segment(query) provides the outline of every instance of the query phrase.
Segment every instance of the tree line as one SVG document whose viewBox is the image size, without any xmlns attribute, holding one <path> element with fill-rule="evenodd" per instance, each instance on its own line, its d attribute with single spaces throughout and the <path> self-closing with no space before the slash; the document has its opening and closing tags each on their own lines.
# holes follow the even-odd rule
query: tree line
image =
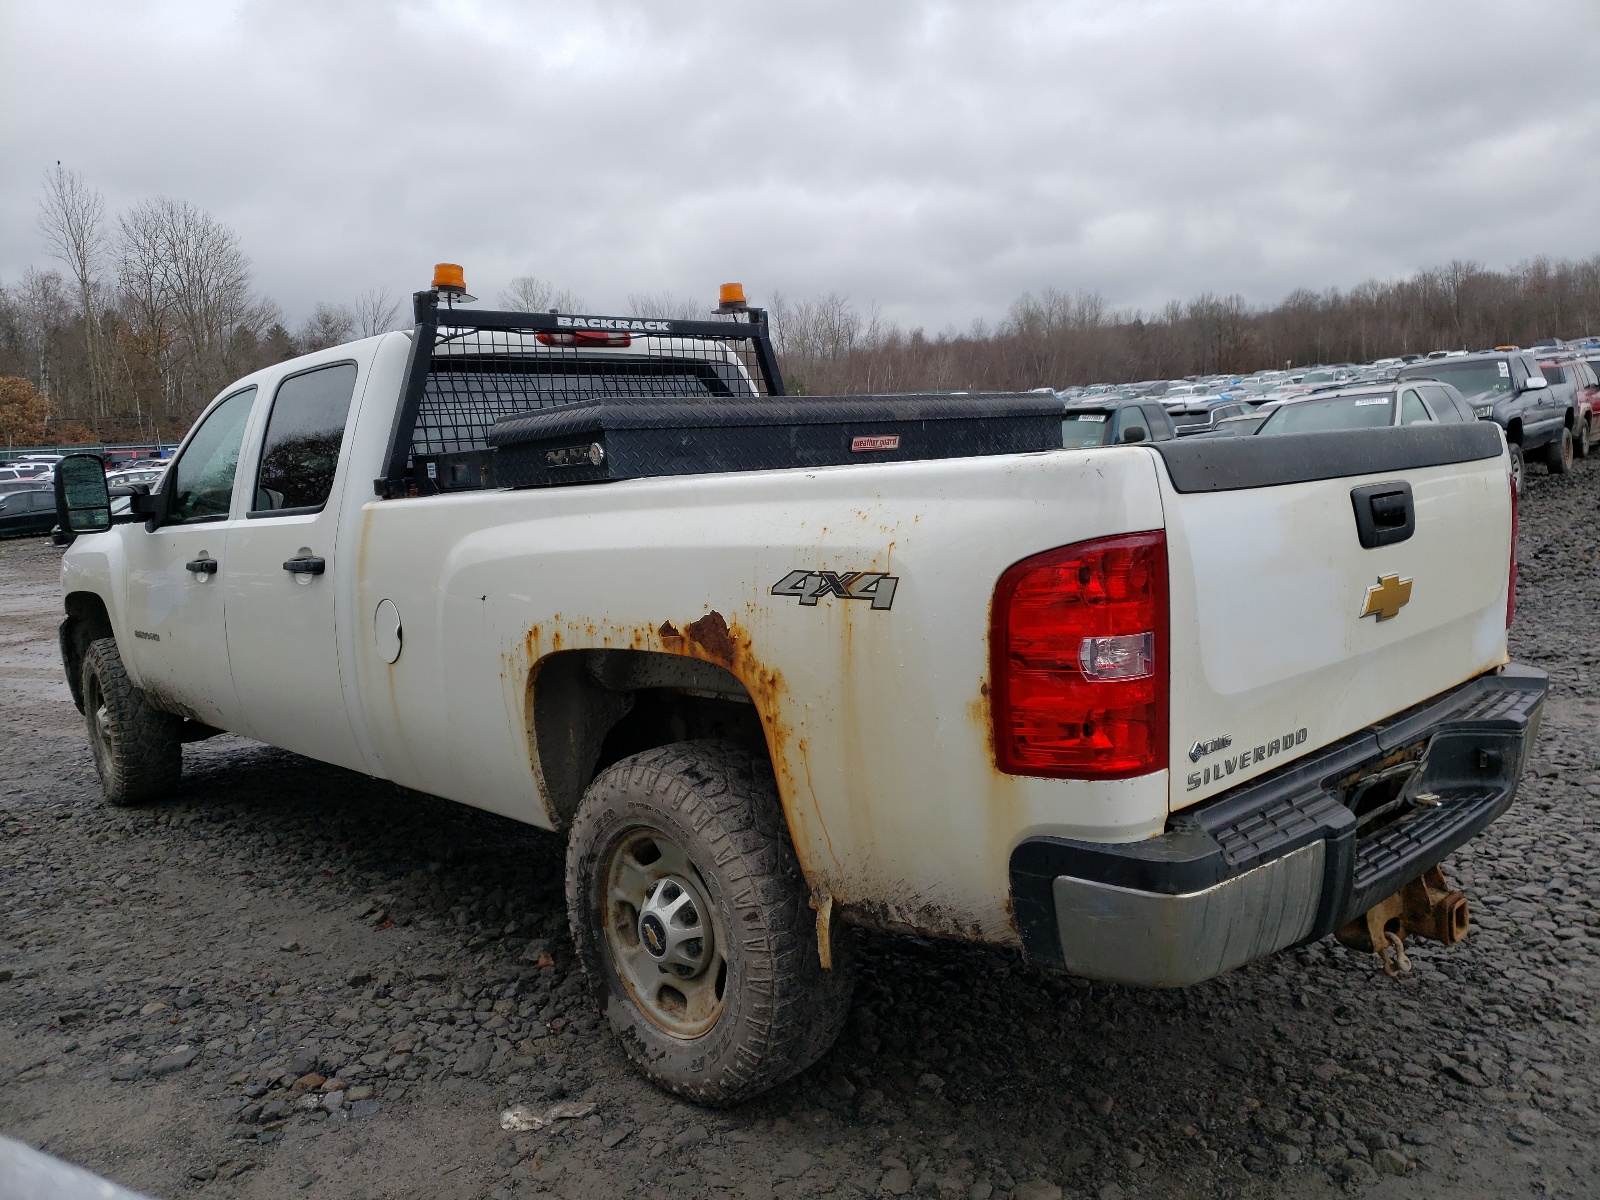
<svg viewBox="0 0 1600 1200">
<path fill-rule="evenodd" d="M 1048 290 L 1019 296 L 998 325 L 928 336 L 921 328 L 907 331 L 837 294 L 795 303 L 779 297 L 771 306 L 775 343 L 790 389 L 815 395 L 926 390 L 1006 390 L 1181 377 L 1377 359 L 1438 349 L 1484 349 L 1501 344 L 1531 345 L 1535 340 L 1600 334 L 1600 254 L 1580 261 L 1534 258 L 1504 271 L 1458 260 L 1393 282 L 1369 281 L 1349 290 L 1296 290 L 1272 307 L 1251 307 L 1240 295 L 1205 294 L 1186 302 L 1171 301 L 1157 313 L 1115 309 L 1097 292 Z"/>
<path fill-rule="evenodd" d="M 789 389 L 801 394 L 1021 389 L 1352 361 L 1445 348 L 1475 348 L 1600 332 L 1600 255 L 1579 261 L 1534 258 L 1503 271 L 1460 260 L 1395 282 L 1370 281 L 1348 290 L 1297 290 L 1272 307 L 1252 307 L 1240 296 L 1207 294 L 1151 312 L 1116 308 L 1097 292 L 1048 289 L 1019 296 L 999 322 L 932 334 L 902 327 L 836 293 L 797 301 L 776 293 L 769 304 L 775 345 Z M 7 445 L 178 438 L 214 394 L 232 379 L 289 357 L 398 327 L 402 303 L 383 288 L 370 289 L 351 303 L 322 303 L 292 331 L 275 303 L 255 292 L 251 263 L 233 229 L 181 198 L 152 197 L 111 215 L 99 193 L 59 164 L 45 178 L 38 202 L 38 233 L 52 266 L 27 269 L 16 282 L 0 282 L 0 437 Z M 533 276 L 521 276 L 496 301 L 523 310 L 583 311 L 579 296 Z M 634 316 L 703 317 L 703 304 L 665 292 L 628 296 Z"/>
</svg>

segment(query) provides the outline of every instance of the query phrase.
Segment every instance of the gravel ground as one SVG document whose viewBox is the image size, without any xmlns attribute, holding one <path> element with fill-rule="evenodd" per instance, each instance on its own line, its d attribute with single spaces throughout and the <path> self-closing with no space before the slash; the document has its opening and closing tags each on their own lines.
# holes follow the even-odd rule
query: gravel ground
<svg viewBox="0 0 1600 1200">
<path fill-rule="evenodd" d="M 0 544 L 0 1130 L 156 1196 L 522 1197 L 527 1195 L 693 1197 L 932 1195 L 975 1198 L 1272 1196 L 1477 1197 L 1600 1195 L 1595 1004 L 1600 927 L 1596 653 L 1591 621 L 1600 604 L 1593 523 L 1600 497 L 1600 466 L 1590 461 L 1564 479 L 1535 472 L 1522 508 L 1522 589 L 1513 652 L 1554 675 L 1541 741 L 1516 808 L 1446 867 L 1474 904 L 1473 936 L 1453 950 L 1416 944 L 1413 973 L 1393 980 L 1330 940 L 1182 992 L 1146 992 L 1059 977 L 1000 953 L 910 939 L 866 938 L 862 980 L 845 1037 L 815 1069 L 761 1100 L 724 1113 L 696 1109 L 637 1079 L 583 998 L 564 928 L 558 838 L 230 736 L 187 747 L 184 786 L 166 802 L 126 812 L 102 807 L 80 723 L 60 676 L 54 641 L 57 552 L 39 541 Z M 501 1112 L 516 1103 L 548 1127 L 504 1133 Z"/>
</svg>

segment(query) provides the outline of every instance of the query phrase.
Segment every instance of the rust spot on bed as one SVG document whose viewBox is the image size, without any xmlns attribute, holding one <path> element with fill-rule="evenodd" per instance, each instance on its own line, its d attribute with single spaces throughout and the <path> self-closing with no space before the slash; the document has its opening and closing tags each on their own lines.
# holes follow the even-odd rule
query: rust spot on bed
<svg viewBox="0 0 1600 1200">
<path fill-rule="evenodd" d="M 687 626 L 684 632 L 689 640 L 703 649 L 710 658 L 731 668 L 736 651 L 727 621 L 719 611 L 712 610 L 703 617 Z"/>
</svg>

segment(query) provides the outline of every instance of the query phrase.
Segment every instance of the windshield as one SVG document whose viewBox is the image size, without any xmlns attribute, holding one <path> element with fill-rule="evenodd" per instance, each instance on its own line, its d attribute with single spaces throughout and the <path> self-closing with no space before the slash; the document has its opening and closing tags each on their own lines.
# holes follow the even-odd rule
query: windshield
<svg viewBox="0 0 1600 1200">
<path fill-rule="evenodd" d="M 1504 360 L 1478 361 L 1430 364 L 1426 373 L 1428 377 L 1452 384 L 1465 396 L 1470 398 L 1511 391 L 1510 364 Z"/>
<path fill-rule="evenodd" d="M 1110 422 L 1106 413 L 1071 413 L 1063 418 L 1062 436 L 1063 448 L 1085 448 L 1106 445 L 1110 429 Z"/>
<path fill-rule="evenodd" d="M 1310 432 L 1346 430 L 1391 425 L 1392 403 L 1390 396 L 1375 396 L 1354 396 L 1301 402 L 1287 405 L 1273 412 L 1257 432 L 1257 436 Z"/>
</svg>

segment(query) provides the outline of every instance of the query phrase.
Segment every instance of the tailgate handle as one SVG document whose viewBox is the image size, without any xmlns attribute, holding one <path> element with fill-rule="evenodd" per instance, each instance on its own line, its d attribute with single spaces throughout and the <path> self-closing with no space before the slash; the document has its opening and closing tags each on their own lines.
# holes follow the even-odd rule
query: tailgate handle
<svg viewBox="0 0 1600 1200">
<path fill-rule="evenodd" d="M 1415 508 L 1410 484 L 1403 480 L 1362 486 L 1352 489 L 1351 496 L 1359 541 L 1363 548 L 1370 549 L 1405 541 L 1415 532 Z"/>
</svg>

